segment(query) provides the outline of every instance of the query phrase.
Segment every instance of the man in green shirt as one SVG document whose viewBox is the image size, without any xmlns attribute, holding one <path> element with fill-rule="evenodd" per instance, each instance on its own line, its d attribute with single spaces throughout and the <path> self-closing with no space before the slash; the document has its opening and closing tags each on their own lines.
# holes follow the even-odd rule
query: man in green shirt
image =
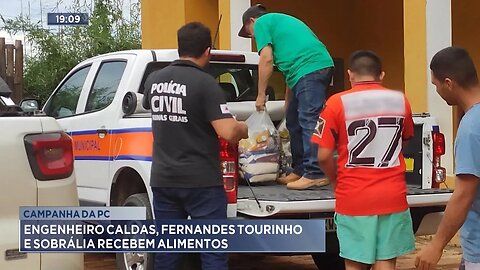
<svg viewBox="0 0 480 270">
<path fill-rule="evenodd" d="M 331 80 L 333 71 L 333 61 L 325 46 L 305 23 L 292 16 L 279 13 L 268 13 L 262 5 L 257 4 L 246 10 L 242 17 L 243 25 L 238 35 L 242 37 L 251 38 L 255 40 L 260 57 L 259 64 L 259 71 L 258 92 L 256 102 L 256 109 L 260 111 L 265 109 L 266 99 L 266 89 L 275 64 L 284 75 L 287 85 L 285 97 L 287 127 L 290 134 L 293 172 L 286 176 L 279 179 L 279 183 L 286 184 L 289 189 L 304 189 L 314 186 L 321 186 L 329 184 L 324 174 L 319 168 L 317 158 L 318 147 L 311 143 L 310 139 L 316 126 L 319 115 L 325 103 L 326 90 Z"/>
</svg>

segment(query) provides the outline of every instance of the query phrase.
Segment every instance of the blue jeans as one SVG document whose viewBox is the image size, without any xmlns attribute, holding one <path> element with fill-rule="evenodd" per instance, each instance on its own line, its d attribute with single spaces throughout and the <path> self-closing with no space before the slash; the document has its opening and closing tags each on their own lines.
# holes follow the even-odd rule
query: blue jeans
<svg viewBox="0 0 480 270">
<path fill-rule="evenodd" d="M 153 194 L 155 218 L 156 220 L 169 219 L 186 219 L 190 216 L 193 219 L 227 219 L 227 199 L 223 186 L 217 187 L 195 188 L 166 188 L 152 187 Z M 228 255 L 224 253 L 201 253 L 202 270 L 228 270 Z M 155 270 L 175 270 L 179 268 L 182 256 L 178 253 L 155 253 Z"/>
<path fill-rule="evenodd" d="M 317 154 L 318 150 L 318 146 L 310 141 L 321 111 L 325 102 L 327 88 L 330 83 L 333 72 L 333 68 L 326 68 L 308 74 L 302 77 L 293 88 L 293 96 L 289 102 L 286 114 L 286 124 L 290 135 L 291 143 L 292 161 L 293 173 L 309 179 L 315 179 L 324 177 L 324 173 L 319 169 Z"/>
</svg>

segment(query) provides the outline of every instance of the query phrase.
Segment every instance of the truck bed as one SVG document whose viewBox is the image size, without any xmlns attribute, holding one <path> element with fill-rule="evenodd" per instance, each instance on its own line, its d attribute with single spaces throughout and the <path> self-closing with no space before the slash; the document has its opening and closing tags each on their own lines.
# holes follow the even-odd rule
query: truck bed
<svg viewBox="0 0 480 270">
<path fill-rule="evenodd" d="M 323 200 L 334 199 L 335 197 L 332 191 L 331 185 L 323 187 L 315 187 L 304 190 L 288 190 L 285 185 L 280 185 L 273 183 L 268 184 L 258 185 L 251 186 L 258 200 L 263 201 L 283 201 L 281 202 L 294 201 Z M 408 195 L 423 195 L 445 193 L 450 193 L 453 191 L 449 189 L 422 189 L 417 186 L 408 185 Z M 240 185 L 238 192 L 238 199 L 254 199 L 252 192 L 248 186 Z"/>
</svg>

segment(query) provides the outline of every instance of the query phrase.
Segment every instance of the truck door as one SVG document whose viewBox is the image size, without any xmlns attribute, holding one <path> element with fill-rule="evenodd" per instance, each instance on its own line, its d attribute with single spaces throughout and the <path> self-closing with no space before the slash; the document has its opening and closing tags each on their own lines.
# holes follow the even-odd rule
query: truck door
<svg viewBox="0 0 480 270">
<path fill-rule="evenodd" d="M 72 136 L 75 160 L 75 170 L 80 201 L 82 205 L 95 204 L 105 204 L 108 197 L 108 188 L 111 182 L 109 178 L 109 165 L 112 158 L 111 148 L 112 126 L 118 119 L 121 100 L 115 100 L 116 93 L 122 81 L 122 77 L 129 59 L 114 57 L 105 57 L 94 61 L 87 66 L 74 71 L 60 86 L 47 103 L 45 110 L 48 114 L 56 117 L 63 128 Z M 67 97 L 61 99 L 63 95 Z"/>
<path fill-rule="evenodd" d="M 77 180 L 79 184 L 79 197 L 82 199 L 83 203 L 88 202 L 104 204 L 108 199 L 108 193 L 111 182 L 109 175 L 110 162 L 116 158 L 115 152 L 112 148 L 113 142 L 114 130 L 120 116 L 121 108 L 121 96 L 116 97 L 117 91 L 121 85 L 124 72 L 128 63 L 128 59 L 115 57 L 105 57 L 100 60 L 94 62 L 95 71 L 93 80 L 90 87 L 82 92 L 79 103 L 79 115 L 76 120 L 72 131 L 72 135 L 74 142 L 74 148 L 76 159 Z"/>
</svg>

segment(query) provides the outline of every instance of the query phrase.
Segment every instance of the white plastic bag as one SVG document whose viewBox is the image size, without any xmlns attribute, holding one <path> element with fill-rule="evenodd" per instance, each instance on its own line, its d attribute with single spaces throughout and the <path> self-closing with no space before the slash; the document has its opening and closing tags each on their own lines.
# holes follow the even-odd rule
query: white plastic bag
<svg viewBox="0 0 480 270">
<path fill-rule="evenodd" d="M 278 132 L 266 111 L 259 112 L 255 112 L 245 121 L 249 129 L 249 138 L 241 140 L 239 143 L 239 150 L 240 154 L 239 161 L 242 174 L 245 179 L 253 183 L 271 181 L 275 181 L 278 176 L 279 169 L 280 147 L 279 136 Z"/>
</svg>

